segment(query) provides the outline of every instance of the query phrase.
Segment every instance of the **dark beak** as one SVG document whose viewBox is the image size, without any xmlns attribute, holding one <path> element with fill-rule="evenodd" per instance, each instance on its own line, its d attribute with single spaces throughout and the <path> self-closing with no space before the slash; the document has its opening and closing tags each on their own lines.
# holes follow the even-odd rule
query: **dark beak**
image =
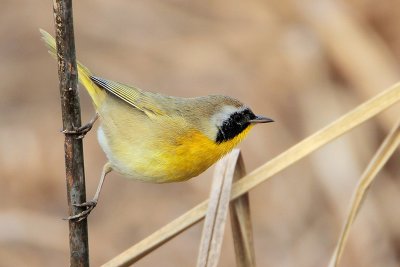
<svg viewBox="0 0 400 267">
<path fill-rule="evenodd" d="M 266 117 L 260 116 L 256 116 L 256 118 L 248 121 L 251 123 L 268 123 L 273 122 L 275 121 L 271 119 Z"/>
</svg>

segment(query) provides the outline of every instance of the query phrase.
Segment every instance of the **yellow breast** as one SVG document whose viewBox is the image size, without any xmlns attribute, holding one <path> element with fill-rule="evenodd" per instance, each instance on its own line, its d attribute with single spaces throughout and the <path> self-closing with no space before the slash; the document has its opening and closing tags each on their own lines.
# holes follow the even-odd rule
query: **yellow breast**
<svg viewBox="0 0 400 267">
<path fill-rule="evenodd" d="M 184 181 L 193 177 L 197 176 L 208 168 L 223 156 L 232 150 L 247 134 L 250 129 L 250 127 L 236 137 L 228 141 L 219 144 L 210 139 L 198 130 L 190 130 L 183 135 L 179 136 L 175 141 L 167 144 L 160 145 L 157 150 L 153 150 L 154 154 L 152 156 L 150 161 L 152 164 L 145 164 L 141 166 L 136 166 L 136 169 L 143 173 L 151 174 L 149 176 L 159 177 L 152 182 L 171 182 Z"/>
<path fill-rule="evenodd" d="M 234 148 L 247 134 L 251 127 L 249 127 L 233 139 L 219 144 L 209 138 L 198 130 L 192 129 L 178 135 L 174 134 L 174 138 L 169 138 L 167 134 L 161 137 L 149 136 L 142 135 L 131 138 L 121 141 L 122 135 L 119 136 L 118 141 L 110 144 L 104 140 L 100 142 L 115 170 L 128 177 L 148 182 L 162 183 L 184 181 L 193 177 L 197 176 Z M 99 137 L 100 140 L 101 130 Z"/>
</svg>

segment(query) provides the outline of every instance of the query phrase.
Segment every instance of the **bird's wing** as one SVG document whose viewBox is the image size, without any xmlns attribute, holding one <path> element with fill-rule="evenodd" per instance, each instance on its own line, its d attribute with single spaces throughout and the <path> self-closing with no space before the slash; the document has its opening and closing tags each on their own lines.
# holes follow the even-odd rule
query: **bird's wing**
<svg viewBox="0 0 400 267">
<path fill-rule="evenodd" d="M 155 94 L 146 92 L 146 93 L 141 90 L 137 88 L 128 86 L 120 83 L 93 76 L 90 76 L 90 79 L 98 86 L 104 89 L 127 103 L 132 106 L 142 111 L 148 115 L 161 115 L 166 114 L 162 108 L 161 104 L 156 102 L 155 97 L 159 96 Z"/>
</svg>

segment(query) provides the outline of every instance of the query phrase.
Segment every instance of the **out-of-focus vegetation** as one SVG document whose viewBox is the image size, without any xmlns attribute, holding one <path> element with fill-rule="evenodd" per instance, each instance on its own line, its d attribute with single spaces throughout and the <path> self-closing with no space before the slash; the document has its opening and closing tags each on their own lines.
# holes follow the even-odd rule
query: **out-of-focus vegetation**
<svg viewBox="0 0 400 267">
<path fill-rule="evenodd" d="M 380 3 L 365 0 L 337 1 L 320 0 L 292 1 L 160 1 L 100 1 L 74 1 L 74 17 L 78 58 L 99 76 L 135 85 L 146 90 L 187 97 L 210 94 L 227 94 L 242 100 L 259 113 L 274 118 L 277 123 L 256 127 L 241 145 L 247 169 L 253 169 L 400 79 L 400 3 L 390 0 Z M 68 226 L 61 218 L 67 216 L 64 170 L 63 143 L 56 64 L 40 40 L 38 28 L 53 31 L 52 1 L 3 1 L 0 16 L 0 157 L 0 266 L 68 266 Z M 338 236 L 353 189 L 363 170 L 399 114 L 398 105 L 258 187 L 250 193 L 255 236 L 257 266 L 326 266 Z M 108 176 L 99 204 L 89 218 L 91 264 L 96 267 L 143 238 L 207 197 L 211 182 L 212 169 L 187 183 L 158 185 L 129 181 L 114 173 Z M 400 213 L 396 210 L 400 199 L 400 167 L 398 151 L 377 178 L 355 225 L 345 252 L 342 266 L 398 266 L 400 261 Z M 202 228 L 197 225 L 139 262 L 136 266 L 191 266 L 195 265 Z M 93 130 L 85 139 L 85 161 L 88 197 L 94 193 L 105 158 L 96 141 L 96 134 Z M 220 266 L 234 266 L 233 246 L 228 228 Z M 84 120 L 89 120 L 94 112 L 86 92 L 82 89 L 81 100 Z"/>
</svg>

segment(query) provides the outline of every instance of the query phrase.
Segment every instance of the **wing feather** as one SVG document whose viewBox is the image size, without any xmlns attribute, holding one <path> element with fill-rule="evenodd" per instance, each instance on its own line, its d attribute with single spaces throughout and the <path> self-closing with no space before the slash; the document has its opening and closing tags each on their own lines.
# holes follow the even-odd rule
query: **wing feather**
<svg viewBox="0 0 400 267">
<path fill-rule="evenodd" d="M 152 93 L 148 92 L 144 92 L 140 89 L 122 84 L 118 82 L 107 80 L 99 77 L 91 76 L 89 77 L 95 84 L 104 89 L 113 95 L 119 98 L 130 105 L 142 111 L 148 115 L 154 114 L 159 115 L 165 114 L 161 105 L 161 103 L 157 103 L 156 98 L 160 98 L 162 96 Z"/>
</svg>

